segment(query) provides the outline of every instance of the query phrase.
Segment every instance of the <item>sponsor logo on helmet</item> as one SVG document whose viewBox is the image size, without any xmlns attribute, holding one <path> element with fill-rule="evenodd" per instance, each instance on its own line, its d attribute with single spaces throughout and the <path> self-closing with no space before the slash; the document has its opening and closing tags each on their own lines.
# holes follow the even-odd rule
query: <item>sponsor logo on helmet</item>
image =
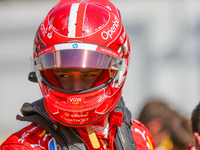
<svg viewBox="0 0 200 150">
<path fill-rule="evenodd" d="M 121 43 L 124 43 L 124 41 L 126 37 L 126 31 L 124 29 L 124 31 L 120 37 L 119 39 Z"/>
<path fill-rule="evenodd" d="M 44 21 L 43 21 L 40 27 L 40 30 L 43 35 L 44 37 L 47 32 L 44 24 Z"/>
<path fill-rule="evenodd" d="M 71 97 L 68 98 L 70 102 L 74 105 L 76 105 L 80 103 L 81 101 L 82 103 L 82 98 L 69 98 Z"/>
<path fill-rule="evenodd" d="M 78 48 L 78 44 L 76 43 L 75 43 L 71 46 L 74 48 Z"/>
<path fill-rule="evenodd" d="M 108 40 L 106 39 L 110 38 L 112 39 L 113 37 L 112 38 L 113 35 L 116 31 L 119 26 L 119 20 L 115 14 L 114 16 L 115 20 L 111 22 L 113 22 L 113 23 L 112 27 L 107 31 L 103 31 L 102 30 L 101 35 L 104 40 Z"/>
<path fill-rule="evenodd" d="M 88 117 L 89 112 L 88 114 L 88 112 L 80 114 L 81 113 L 75 113 L 71 114 L 67 112 L 64 112 L 64 114 L 66 117 L 79 118 L 84 117 Z"/>
<path fill-rule="evenodd" d="M 70 116 L 73 118 L 88 117 L 86 116 L 88 116 L 88 112 L 87 112 L 83 114 L 75 113 Z"/>
<path fill-rule="evenodd" d="M 43 55 L 43 54 L 48 52 L 53 50 L 51 49 L 53 48 L 49 47 L 51 48 L 43 49 L 42 50 L 38 52 L 38 56 Z"/>
<path fill-rule="evenodd" d="M 70 123 L 74 122 L 78 123 L 83 122 L 85 122 L 89 120 L 89 118 L 84 118 L 76 119 L 64 118 L 67 122 L 72 122 Z"/>
</svg>

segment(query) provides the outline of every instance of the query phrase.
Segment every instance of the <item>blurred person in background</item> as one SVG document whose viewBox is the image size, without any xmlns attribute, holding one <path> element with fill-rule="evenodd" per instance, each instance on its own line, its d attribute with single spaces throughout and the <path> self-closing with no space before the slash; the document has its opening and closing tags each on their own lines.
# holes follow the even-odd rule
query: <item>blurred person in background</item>
<svg viewBox="0 0 200 150">
<path fill-rule="evenodd" d="M 192 113 L 191 118 L 192 129 L 195 139 L 195 146 L 192 146 L 191 145 L 190 150 L 200 150 L 200 102 L 195 108 Z"/>
<path fill-rule="evenodd" d="M 43 98 L 32 103 L 25 103 L 21 109 L 23 116 L 18 115 L 17 119 L 23 121 L 28 121 L 32 122 L 30 125 L 13 134 L 1 145 L 0 150 L 26 150 L 34 149 L 37 150 L 43 149 L 54 150 L 66 149 L 75 150 L 92 150 L 96 149 L 101 150 L 120 150 L 124 149 L 131 150 L 154 150 L 154 145 L 151 135 L 146 127 L 136 120 L 132 119 L 130 111 L 126 107 L 122 97 L 122 89 L 127 75 L 130 50 L 129 39 L 121 20 L 120 12 L 112 3 L 107 0 L 61 0 L 56 6 L 51 9 L 39 27 L 34 40 L 33 61 L 32 59 L 33 71 L 29 75 L 29 80 L 39 83 Z"/>
<path fill-rule="evenodd" d="M 190 121 L 188 118 L 182 115 L 178 112 L 174 110 L 160 98 L 151 98 L 153 99 L 149 99 L 142 109 L 138 119 L 141 122 L 148 128 L 153 137 L 153 138 L 155 145 L 155 149 L 158 150 L 186 150 L 188 146 L 189 146 L 194 142 L 194 138 L 193 138 L 191 126 Z"/>
</svg>

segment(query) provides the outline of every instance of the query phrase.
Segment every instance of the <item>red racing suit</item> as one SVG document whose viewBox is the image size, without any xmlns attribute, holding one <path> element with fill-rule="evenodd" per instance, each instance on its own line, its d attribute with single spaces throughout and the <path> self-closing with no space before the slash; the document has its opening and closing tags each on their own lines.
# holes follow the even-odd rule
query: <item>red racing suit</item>
<svg viewBox="0 0 200 150">
<path fill-rule="evenodd" d="M 52 135 L 46 132 L 47 131 L 40 126 L 33 124 L 32 122 L 32 124 L 26 127 L 15 133 L 9 137 L 8 137 L 6 141 L 4 141 L 0 147 L 0 150 L 61 150 L 61 149 Z M 133 136 L 137 150 L 152 150 L 155 148 L 152 137 L 147 128 L 137 120 L 133 120 L 132 131 Z M 108 149 L 112 150 L 116 148 L 108 148 L 103 144 L 102 139 L 110 144 L 109 142 L 110 138 L 106 138 L 101 134 L 96 132 L 97 137 L 101 144 L 100 143 L 101 147 L 97 150 L 104 150 Z M 78 130 L 82 138 L 87 144 L 90 150 L 94 150 L 94 149 L 91 144 L 86 132 L 85 132 L 79 128 Z"/>
<path fill-rule="evenodd" d="M 105 133 L 102 133 L 94 131 L 96 134 L 95 142 L 99 143 L 98 148 L 100 144 L 100 148 L 94 149 L 91 142 L 92 139 L 90 140 L 86 127 L 80 127 L 74 128 L 68 127 L 58 124 L 56 131 L 50 129 L 56 125 L 48 124 L 51 120 L 47 114 L 46 118 L 45 115 L 46 111 L 43 104 L 43 100 L 42 99 L 30 104 L 26 103 L 22 106 L 21 111 L 24 116 L 22 117 L 17 116 L 18 119 L 22 121 L 29 121 L 33 122 L 33 123 L 10 136 L 0 147 L 0 150 L 61 150 L 61 148 L 66 149 L 70 148 L 72 150 L 76 149 L 87 150 L 119 150 L 123 149 L 134 150 L 153 150 L 155 146 L 154 145 L 152 137 L 147 128 L 143 124 L 138 121 L 131 118 L 131 114 L 129 110 L 125 106 L 122 99 L 118 104 L 117 107 L 122 109 L 116 109 L 109 114 L 108 121 L 109 122 L 105 124 L 110 126 L 104 129 Z M 97 125 L 102 124 L 99 122 L 92 126 L 91 130 Z M 71 130 L 76 130 L 76 132 L 64 132 L 70 129 Z M 65 138 L 64 142 L 58 137 L 61 136 Z M 76 142 L 78 138 L 81 141 Z M 40 108 L 39 111 L 35 108 Z M 41 120 L 41 115 L 43 117 Z M 77 144 L 79 144 L 77 149 Z"/>
</svg>

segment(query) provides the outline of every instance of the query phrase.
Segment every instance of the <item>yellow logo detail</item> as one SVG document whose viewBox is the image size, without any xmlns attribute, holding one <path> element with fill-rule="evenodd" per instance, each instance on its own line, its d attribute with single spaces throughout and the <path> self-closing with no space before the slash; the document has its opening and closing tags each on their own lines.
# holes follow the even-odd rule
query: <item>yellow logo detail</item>
<svg viewBox="0 0 200 150">
<path fill-rule="evenodd" d="M 72 102 L 73 105 L 77 105 L 81 102 Z"/>
<path fill-rule="evenodd" d="M 38 136 L 43 137 L 46 132 L 46 130 L 45 130 Z"/>
</svg>

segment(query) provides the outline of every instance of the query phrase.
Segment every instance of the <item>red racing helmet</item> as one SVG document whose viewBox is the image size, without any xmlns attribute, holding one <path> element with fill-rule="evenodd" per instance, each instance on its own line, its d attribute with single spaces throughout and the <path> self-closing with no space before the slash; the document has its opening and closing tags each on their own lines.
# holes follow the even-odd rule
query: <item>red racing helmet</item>
<svg viewBox="0 0 200 150">
<path fill-rule="evenodd" d="M 37 30 L 34 42 L 34 49 L 32 62 L 33 70 L 36 74 L 37 80 L 44 98 L 44 105 L 50 117 L 54 120 L 66 126 L 74 126 L 74 127 L 90 125 L 102 120 L 104 118 L 113 110 L 121 99 L 122 89 L 126 78 L 129 61 L 129 57 L 130 49 L 128 36 L 121 21 L 120 12 L 112 3 L 107 0 L 61 0 L 57 5 L 52 8 Z M 94 69 L 103 69 L 102 73 L 90 88 L 78 91 L 64 89 L 54 74 L 54 70 L 68 70 L 72 71 L 79 70 L 92 70 Z"/>
</svg>

